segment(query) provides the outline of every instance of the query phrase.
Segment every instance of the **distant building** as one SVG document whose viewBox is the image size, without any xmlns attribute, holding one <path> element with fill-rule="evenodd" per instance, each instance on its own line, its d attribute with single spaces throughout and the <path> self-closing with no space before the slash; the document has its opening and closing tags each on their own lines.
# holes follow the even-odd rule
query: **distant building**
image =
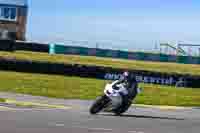
<svg viewBox="0 0 200 133">
<path fill-rule="evenodd" d="M 23 41 L 26 40 L 26 27 L 27 21 L 28 7 L 27 0 L 0 0 L 0 39 L 6 39 L 19 40 Z"/>
</svg>

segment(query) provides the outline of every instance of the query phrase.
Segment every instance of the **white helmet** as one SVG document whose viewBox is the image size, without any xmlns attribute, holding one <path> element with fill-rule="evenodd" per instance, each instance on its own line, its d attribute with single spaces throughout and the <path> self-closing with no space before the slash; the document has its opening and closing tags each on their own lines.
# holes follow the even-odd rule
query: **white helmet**
<svg viewBox="0 0 200 133">
<path fill-rule="evenodd" d="M 129 72 L 127 71 L 126 70 L 123 74 L 124 79 L 125 78 L 128 78 L 129 76 Z"/>
<path fill-rule="evenodd" d="M 122 74 L 127 77 L 129 74 L 130 73 L 126 71 Z"/>
</svg>

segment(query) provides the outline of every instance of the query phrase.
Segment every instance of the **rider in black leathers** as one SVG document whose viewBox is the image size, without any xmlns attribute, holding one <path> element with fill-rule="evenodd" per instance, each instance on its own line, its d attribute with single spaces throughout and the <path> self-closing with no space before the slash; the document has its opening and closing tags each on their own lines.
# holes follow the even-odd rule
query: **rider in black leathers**
<svg viewBox="0 0 200 133">
<path fill-rule="evenodd" d="M 126 88 L 127 88 L 128 92 L 128 93 L 129 94 L 125 95 L 121 93 L 122 99 L 122 105 L 119 107 L 123 109 L 123 107 L 126 111 L 126 106 L 129 106 L 126 104 L 131 102 L 129 101 L 132 101 L 136 96 L 138 92 L 137 93 L 138 84 L 134 75 L 129 73 L 129 71 L 128 73 L 127 71 L 123 73 L 122 76 L 113 86 L 114 89 L 118 89 L 117 85 L 123 83 L 124 83 Z"/>
</svg>

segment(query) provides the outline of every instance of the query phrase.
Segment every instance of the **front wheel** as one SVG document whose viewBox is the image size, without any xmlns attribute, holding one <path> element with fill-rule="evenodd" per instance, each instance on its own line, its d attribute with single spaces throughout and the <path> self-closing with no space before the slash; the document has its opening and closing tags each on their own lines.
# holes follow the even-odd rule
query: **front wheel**
<svg viewBox="0 0 200 133">
<path fill-rule="evenodd" d="M 109 98 L 105 95 L 103 96 L 102 96 L 96 99 L 96 100 L 93 104 L 90 109 L 90 113 L 93 114 L 95 114 L 101 111 L 105 106 L 105 104 L 106 106 L 109 101 Z"/>
</svg>

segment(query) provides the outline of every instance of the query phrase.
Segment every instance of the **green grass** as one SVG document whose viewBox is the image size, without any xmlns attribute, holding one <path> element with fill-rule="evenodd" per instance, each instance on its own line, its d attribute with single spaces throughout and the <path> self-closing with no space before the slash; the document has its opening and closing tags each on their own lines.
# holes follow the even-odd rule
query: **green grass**
<svg viewBox="0 0 200 133">
<path fill-rule="evenodd" d="M 64 55 L 50 55 L 47 53 L 38 53 L 30 52 L 18 51 L 13 53 L 9 52 L 0 52 L 0 57 L 23 59 L 39 61 L 45 61 L 61 63 L 77 64 L 84 64 L 91 65 L 104 66 L 118 68 L 123 68 L 137 70 L 146 70 L 159 72 L 176 73 L 183 74 L 200 75 L 200 65 L 188 64 L 167 63 L 145 61 L 125 60 L 119 59 L 105 58 L 86 56 Z"/>
<path fill-rule="evenodd" d="M 102 94 L 104 86 L 107 81 L 88 78 L 72 77 L 60 76 L 54 75 L 32 74 L 25 73 L 7 72 L 0 71 L 0 78 L 1 82 L 0 87 L 0 91 L 7 91 L 27 94 L 44 96 L 60 98 L 73 99 L 94 99 L 98 96 Z M 191 65 L 171 63 L 149 62 L 129 60 L 125 60 L 106 58 L 92 57 L 86 56 L 64 55 L 50 55 L 46 53 L 39 53 L 19 51 L 14 53 L 6 52 L 0 52 L 0 57 L 23 59 L 39 61 L 45 61 L 61 63 L 68 63 L 72 64 L 77 63 L 82 64 L 93 65 L 106 66 L 118 68 L 126 68 L 140 70 L 148 70 L 152 71 L 172 73 L 172 72 L 197 75 L 200 75 L 200 65 Z M 188 106 L 200 106 L 200 89 L 182 88 L 177 88 L 165 86 L 153 85 L 142 84 L 140 85 L 143 89 L 143 91 L 136 99 L 136 103 L 142 104 L 165 105 Z M 0 99 L 0 101 L 4 101 L 4 99 Z"/>
<path fill-rule="evenodd" d="M 5 99 L 1 98 L 0 97 L 0 102 L 3 103 L 6 101 Z"/>
<path fill-rule="evenodd" d="M 74 99 L 94 99 L 103 93 L 104 86 L 108 81 L 88 78 L 72 77 L 54 75 L 34 74 L 24 73 L 12 72 L 0 71 L 0 80 L 1 82 L 0 87 L 0 91 L 10 92 L 14 92 L 18 93 L 35 95 L 53 97 L 57 98 Z M 136 103 L 141 104 L 164 105 L 188 106 L 200 106 L 200 89 L 182 88 L 177 88 L 165 86 L 153 85 L 142 84 L 139 86 L 143 88 L 142 92 L 136 99 Z"/>
</svg>

